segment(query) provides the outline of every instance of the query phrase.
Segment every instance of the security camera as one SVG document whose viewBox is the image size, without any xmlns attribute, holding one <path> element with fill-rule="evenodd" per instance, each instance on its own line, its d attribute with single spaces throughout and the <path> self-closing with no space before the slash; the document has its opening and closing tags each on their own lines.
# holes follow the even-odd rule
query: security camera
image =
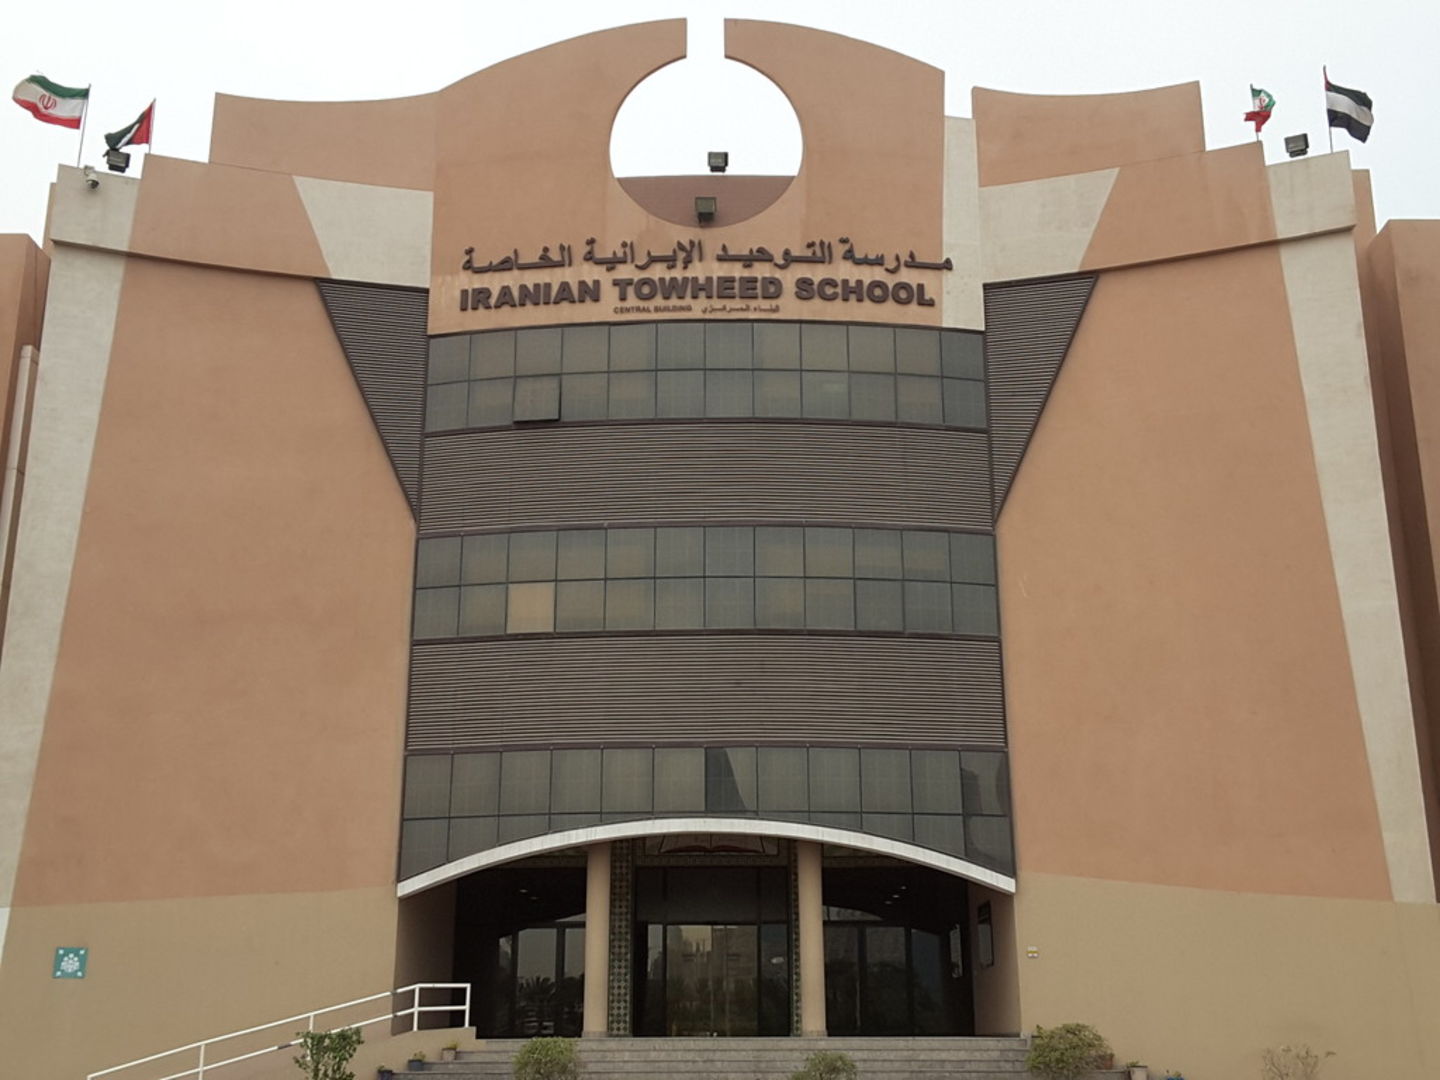
<svg viewBox="0 0 1440 1080">
<path fill-rule="evenodd" d="M 86 184 L 92 190 L 97 189 L 100 185 L 100 179 L 95 174 L 92 166 L 87 165 L 83 167 L 83 172 Z"/>
</svg>

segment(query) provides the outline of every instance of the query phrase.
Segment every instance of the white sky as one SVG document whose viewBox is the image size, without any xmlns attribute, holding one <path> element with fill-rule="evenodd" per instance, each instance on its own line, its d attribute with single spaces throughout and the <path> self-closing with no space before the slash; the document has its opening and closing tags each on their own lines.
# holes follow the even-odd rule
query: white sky
<svg viewBox="0 0 1440 1080">
<path fill-rule="evenodd" d="M 1200 79 L 1209 147 L 1214 149 L 1254 138 L 1243 118 L 1252 82 L 1273 92 L 1279 104 L 1263 136 L 1269 161 L 1283 159 L 1283 136 L 1307 131 L 1312 154 L 1327 152 L 1321 64 L 1336 82 L 1368 92 L 1375 101 L 1376 126 L 1366 146 L 1337 131 L 1334 145 L 1373 173 L 1378 217 L 1440 217 L 1440 1 L 1370 0 L 1364 4 L 1303 0 L 1084 0 L 828 0 L 586 3 L 380 2 L 83 0 L 67 3 L 21 3 L 9 4 L 0 29 L 0 76 L 14 84 L 36 70 L 65 85 L 93 85 L 84 161 L 99 164 L 103 132 L 121 128 L 155 97 L 157 150 L 165 155 L 206 160 L 214 92 L 283 99 L 330 100 L 391 97 L 432 91 L 500 60 L 571 36 L 626 23 L 687 15 L 693 49 L 712 54 L 712 61 L 680 64 L 642 86 L 617 121 L 616 166 L 621 175 L 702 171 L 705 149 L 729 149 L 734 172 L 793 172 L 795 127 L 775 89 L 745 69 L 719 61 L 722 17 L 775 19 L 844 33 L 909 54 L 945 70 L 947 113 L 968 117 L 971 86 L 1040 93 L 1091 93 L 1144 88 Z M 58 163 L 74 164 L 78 139 L 73 131 L 39 123 L 13 104 L 1 110 L 0 232 L 42 233 L 47 189 Z M 138 147 L 131 175 L 144 169 Z"/>
</svg>

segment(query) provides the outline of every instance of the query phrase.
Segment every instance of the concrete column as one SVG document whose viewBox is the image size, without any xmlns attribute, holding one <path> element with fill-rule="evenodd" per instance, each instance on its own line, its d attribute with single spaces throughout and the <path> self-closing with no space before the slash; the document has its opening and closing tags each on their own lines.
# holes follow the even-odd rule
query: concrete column
<svg viewBox="0 0 1440 1080">
<path fill-rule="evenodd" d="M 822 848 L 817 842 L 795 841 L 797 875 L 797 918 L 801 1020 L 801 1034 L 805 1036 L 823 1036 L 827 1034 L 824 962 L 822 878 L 821 865 Z"/>
<path fill-rule="evenodd" d="M 587 847 L 586 915 L 585 926 L 585 969 L 583 983 L 583 1017 L 582 1032 L 585 1037 L 604 1037 L 608 1029 L 608 997 L 610 938 L 611 843 L 605 842 Z"/>
</svg>

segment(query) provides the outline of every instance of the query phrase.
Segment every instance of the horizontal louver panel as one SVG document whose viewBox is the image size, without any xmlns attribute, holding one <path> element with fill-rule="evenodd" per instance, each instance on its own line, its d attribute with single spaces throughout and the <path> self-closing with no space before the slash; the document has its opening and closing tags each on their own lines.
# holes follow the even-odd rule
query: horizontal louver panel
<svg viewBox="0 0 1440 1080">
<path fill-rule="evenodd" d="M 551 524 L 580 525 L 633 521 L 824 520 L 891 526 L 909 524 L 988 529 L 992 523 L 987 437 L 979 433 L 812 424 L 724 423 L 570 427 L 433 436 L 427 439 L 421 528 L 430 531 Z"/>
<path fill-rule="evenodd" d="M 410 750 L 459 749 L 524 744 L 725 742 L 833 741 L 961 744 L 974 747 L 1003 747 L 1005 742 L 998 644 L 993 642 L 766 635 L 678 635 L 674 636 L 492 641 L 417 645 L 413 648 L 408 745 Z"/>
</svg>

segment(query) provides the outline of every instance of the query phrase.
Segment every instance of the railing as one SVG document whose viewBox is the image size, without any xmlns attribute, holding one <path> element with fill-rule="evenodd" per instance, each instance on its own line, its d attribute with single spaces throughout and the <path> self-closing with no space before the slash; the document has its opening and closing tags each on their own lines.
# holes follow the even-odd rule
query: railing
<svg viewBox="0 0 1440 1080">
<path fill-rule="evenodd" d="M 461 1027 L 470 1027 L 471 989 L 469 983 L 418 983 L 404 987 L 230 1033 L 172 1049 L 89 1074 L 86 1080 L 94 1080 L 181 1054 L 195 1052 L 197 1063 L 195 1067 L 166 1075 L 158 1080 L 182 1080 L 191 1076 L 203 1080 L 206 1074 L 227 1065 L 286 1050 L 300 1044 L 298 1039 L 270 1045 L 218 1061 L 207 1061 L 208 1052 L 218 1044 L 279 1027 L 304 1023 L 308 1031 L 317 1031 L 316 1018 L 342 1010 L 354 1008 L 384 999 L 394 1000 L 413 993 L 412 1002 L 408 1008 L 396 1009 L 384 1014 L 335 1025 L 335 1029 L 360 1028 L 405 1016 L 411 1017 L 410 1031 L 418 1031 L 421 1013 L 462 1012 Z M 427 990 L 464 990 L 463 1002 L 457 1004 L 421 1005 L 422 992 Z M 332 1030 L 322 1025 L 319 1030 Z"/>
</svg>

